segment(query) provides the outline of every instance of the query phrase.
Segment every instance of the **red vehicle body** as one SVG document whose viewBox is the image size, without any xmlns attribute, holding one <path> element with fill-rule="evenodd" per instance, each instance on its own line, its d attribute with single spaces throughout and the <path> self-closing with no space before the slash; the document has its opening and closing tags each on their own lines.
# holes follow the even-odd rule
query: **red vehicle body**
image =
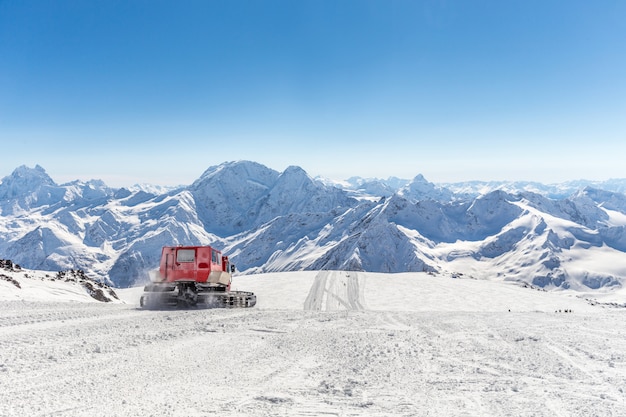
<svg viewBox="0 0 626 417">
<path fill-rule="evenodd" d="M 148 308 L 159 308 L 163 306 L 189 307 L 200 304 L 212 307 L 253 307 L 256 303 L 256 297 L 252 292 L 236 291 L 231 291 L 230 287 L 235 266 L 231 264 L 227 256 L 222 255 L 220 251 L 209 246 L 165 246 L 162 250 L 158 274 L 152 278 L 153 282 L 144 287 L 144 292 L 140 300 L 140 306 Z"/>
<path fill-rule="evenodd" d="M 233 273 L 235 268 L 229 261 L 227 256 L 223 256 L 221 252 L 209 246 L 176 246 L 174 247 L 163 247 L 160 263 L 159 272 L 162 282 L 193 281 L 197 283 L 202 283 L 213 284 L 218 287 L 225 287 L 229 291 Z"/>
</svg>

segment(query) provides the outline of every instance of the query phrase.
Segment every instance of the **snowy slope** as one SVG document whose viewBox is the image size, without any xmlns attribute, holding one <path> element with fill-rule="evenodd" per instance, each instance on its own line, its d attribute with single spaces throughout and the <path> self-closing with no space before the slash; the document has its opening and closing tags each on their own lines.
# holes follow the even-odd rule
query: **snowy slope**
<svg viewBox="0 0 626 417">
<path fill-rule="evenodd" d="M 60 271 L 56 273 L 26 269 L 5 260 L 0 260 L 0 302 L 19 300 L 24 301 L 61 302 L 90 302 L 94 303 L 105 302 L 118 303 L 122 302 L 114 290 L 108 286 L 90 278 L 79 270 Z"/>
<path fill-rule="evenodd" d="M 574 291 L 549 292 L 511 282 L 465 279 L 426 273 L 387 274 L 327 270 L 322 271 L 284 272 L 234 276 L 232 290 L 253 291 L 258 297 L 257 309 L 270 309 L 332 311 L 340 310 L 375 311 L 471 311 L 475 312 L 534 311 L 549 311 L 572 309 L 579 311 L 595 311 L 594 304 L 604 304 L 603 293 L 591 293 L 584 295 Z M 27 302 L 86 302 L 97 303 L 103 301 L 114 303 L 123 303 L 137 307 L 144 286 L 115 290 L 97 283 L 80 274 L 67 271 L 56 274 L 19 268 L 12 270 L 0 269 L 0 302 L 20 300 Z M 611 293 L 610 305 L 626 306 L 626 291 Z M 101 289 L 101 300 L 91 294 L 97 289 Z"/>
<path fill-rule="evenodd" d="M 578 311 L 596 311 L 589 301 L 577 296 L 576 292 L 549 292 L 522 286 L 516 283 L 494 282 L 482 280 L 456 279 L 424 273 L 387 274 L 340 271 L 308 271 L 238 276 L 234 279 L 233 288 L 254 292 L 258 297 L 257 307 L 261 309 L 285 309 L 325 311 L 347 310 L 354 311 L 366 311 L 444 312 L 449 311 L 464 312 L 531 312 L 535 311 L 552 312 L 559 310 L 574 309 Z"/>
<path fill-rule="evenodd" d="M 436 277 L 425 273 L 385 274 L 337 271 L 312 271 L 236 276 L 233 285 L 239 289 L 252 290 L 260 297 L 257 307 L 246 309 L 140 310 L 136 305 L 141 289 L 118 290 L 126 304 L 0 301 L 0 416 L 150 416 L 309 416 L 314 415 L 359 416 L 438 415 L 453 416 L 615 416 L 622 415 L 626 398 L 626 323 L 623 309 L 591 304 L 567 291 L 547 292 L 510 283 Z"/>
</svg>

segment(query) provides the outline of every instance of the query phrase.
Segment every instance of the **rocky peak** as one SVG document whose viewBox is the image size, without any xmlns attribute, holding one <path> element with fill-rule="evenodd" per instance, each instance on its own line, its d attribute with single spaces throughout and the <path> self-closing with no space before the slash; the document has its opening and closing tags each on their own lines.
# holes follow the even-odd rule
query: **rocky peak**
<svg viewBox="0 0 626 417">
<path fill-rule="evenodd" d="M 55 182 L 50 178 L 42 166 L 36 165 L 34 169 L 23 165 L 14 170 L 12 174 L 2 179 L 0 186 L 0 199 L 12 199 L 33 193 L 38 191 L 44 186 L 56 186 Z"/>
</svg>

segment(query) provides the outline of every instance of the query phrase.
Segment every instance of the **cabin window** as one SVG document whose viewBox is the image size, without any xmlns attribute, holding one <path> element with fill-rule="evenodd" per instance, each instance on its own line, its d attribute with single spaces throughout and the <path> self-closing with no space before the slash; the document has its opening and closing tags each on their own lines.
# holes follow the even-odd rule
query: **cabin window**
<svg viewBox="0 0 626 417">
<path fill-rule="evenodd" d="M 212 263 L 217 264 L 219 263 L 219 253 L 216 251 L 212 251 Z"/>
<path fill-rule="evenodd" d="M 194 262 L 195 258 L 195 250 L 193 249 L 179 249 L 177 252 L 177 261 L 178 263 L 187 262 Z"/>
</svg>

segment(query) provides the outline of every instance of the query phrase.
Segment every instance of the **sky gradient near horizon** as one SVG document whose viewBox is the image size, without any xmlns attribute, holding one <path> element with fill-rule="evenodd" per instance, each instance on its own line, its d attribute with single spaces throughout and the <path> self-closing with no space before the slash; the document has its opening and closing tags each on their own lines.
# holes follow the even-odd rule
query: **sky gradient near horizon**
<svg viewBox="0 0 626 417">
<path fill-rule="evenodd" d="M 191 184 L 207 167 L 231 160 L 252 160 L 282 172 L 289 165 L 299 165 L 309 173 L 339 180 L 354 176 L 411 178 L 421 173 L 431 182 L 478 180 L 533 180 L 549 183 L 578 179 L 602 180 L 626 176 L 626 2 L 617 0 L 582 1 L 402 0 L 201 1 L 121 0 L 96 1 L 68 0 L 27 2 L 0 0 L 0 141 L 3 147 L 0 179 L 21 165 L 41 165 L 56 182 L 102 178 L 110 187 L 146 183 L 166 185 Z"/>
</svg>

